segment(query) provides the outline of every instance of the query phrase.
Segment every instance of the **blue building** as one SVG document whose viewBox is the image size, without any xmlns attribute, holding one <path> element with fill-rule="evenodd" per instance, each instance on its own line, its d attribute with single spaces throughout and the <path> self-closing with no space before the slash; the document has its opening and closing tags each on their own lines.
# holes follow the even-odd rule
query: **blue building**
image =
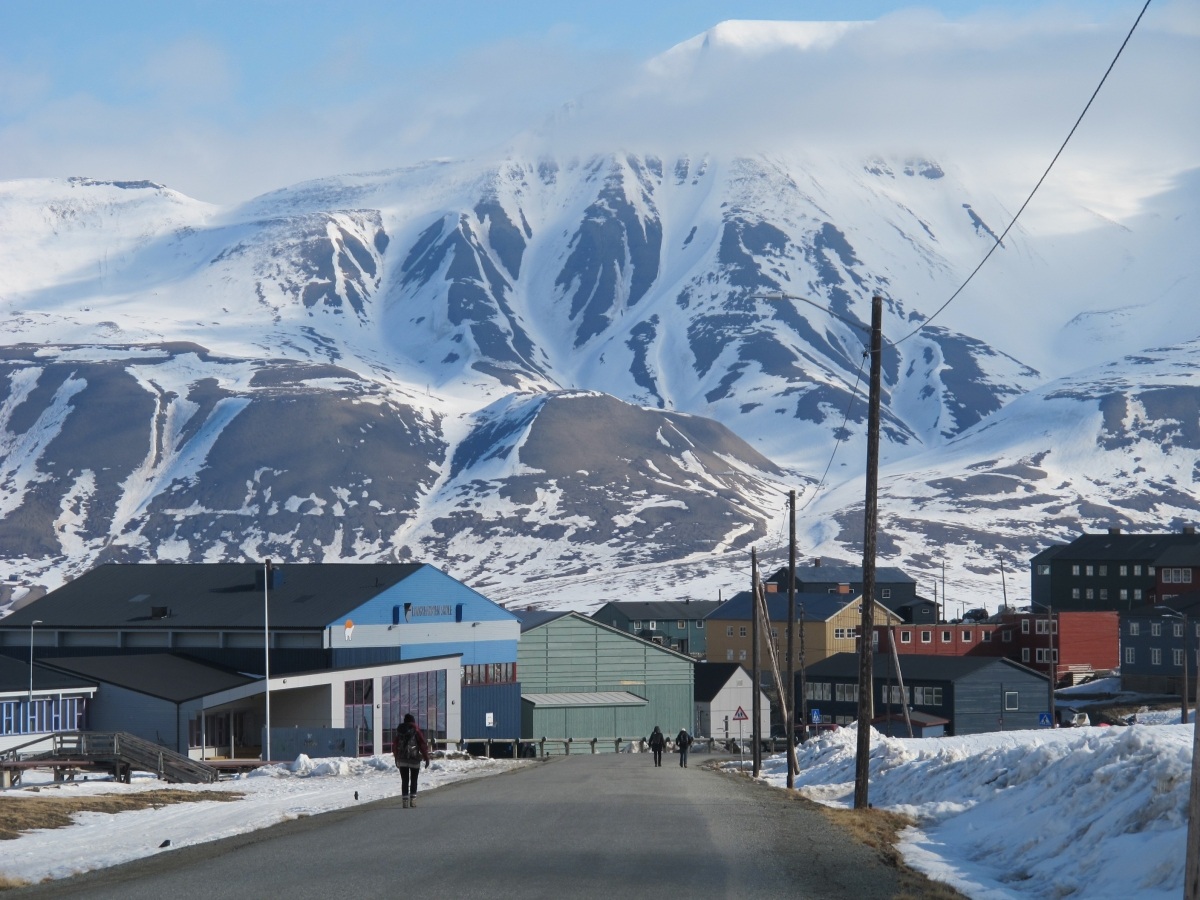
<svg viewBox="0 0 1200 900">
<path fill-rule="evenodd" d="M 520 622 L 506 610 L 432 566 L 421 564 L 293 564 L 271 567 L 253 563 L 167 564 L 103 565 L 0 620 L 0 654 L 17 659 L 60 660 L 64 669 L 69 658 L 166 654 L 186 657 L 191 663 L 244 673 L 261 679 L 269 671 L 273 693 L 276 679 L 291 676 L 293 685 L 303 680 L 309 693 L 304 709 L 333 708 L 343 715 L 321 715 L 333 727 L 354 727 L 376 753 L 384 749 L 400 707 L 413 706 L 424 729 L 437 738 L 518 737 L 487 730 L 483 708 L 509 704 L 507 719 L 519 721 L 520 702 L 516 668 Z M 240 729 L 248 746 L 266 718 L 249 695 L 262 688 L 243 688 Z M 335 683 L 342 696 L 330 701 L 319 698 L 322 683 L 327 694 Z M 152 689 L 153 673 L 146 673 L 134 689 Z M 431 660 L 427 677 L 408 662 Z M 353 678 L 320 675 L 355 670 Z M 110 722 L 121 719 L 108 705 Z M 479 722 L 466 712 L 479 708 Z"/>
</svg>

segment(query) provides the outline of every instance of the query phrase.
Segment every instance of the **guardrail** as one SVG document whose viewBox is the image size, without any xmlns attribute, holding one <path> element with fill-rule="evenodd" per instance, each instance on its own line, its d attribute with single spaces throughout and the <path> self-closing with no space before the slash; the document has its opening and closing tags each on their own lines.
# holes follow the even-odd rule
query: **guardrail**
<svg viewBox="0 0 1200 900">
<path fill-rule="evenodd" d="M 558 738 L 542 737 L 534 739 L 462 739 L 454 745 L 460 752 L 470 752 L 469 748 L 482 748 L 482 754 L 488 757 L 499 756 L 507 758 L 540 758 L 578 754 L 590 755 L 599 753 L 650 752 L 645 738 L 608 737 L 576 738 Z M 749 752 L 750 741 L 703 737 L 695 738 L 689 753 L 730 753 Z M 763 749 L 769 752 L 783 752 L 786 748 L 786 740 L 782 738 L 765 738 L 762 742 Z M 674 752 L 674 741 L 667 741 L 667 752 Z"/>
</svg>

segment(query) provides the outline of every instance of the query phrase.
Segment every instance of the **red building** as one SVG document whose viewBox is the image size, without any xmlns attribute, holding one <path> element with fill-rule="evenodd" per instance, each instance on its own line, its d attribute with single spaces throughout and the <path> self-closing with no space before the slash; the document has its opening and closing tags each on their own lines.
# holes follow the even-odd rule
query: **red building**
<svg viewBox="0 0 1200 900">
<path fill-rule="evenodd" d="M 1009 613 L 983 623 L 893 626 L 891 630 L 899 654 L 954 656 L 1001 656 L 1046 674 L 1053 659 L 1056 683 L 1073 680 L 1093 672 L 1114 670 L 1119 666 L 1119 617 L 1116 611 L 1054 611 L 1052 625 L 1044 613 Z M 881 651 L 887 651 L 886 627 L 877 626 Z"/>
</svg>

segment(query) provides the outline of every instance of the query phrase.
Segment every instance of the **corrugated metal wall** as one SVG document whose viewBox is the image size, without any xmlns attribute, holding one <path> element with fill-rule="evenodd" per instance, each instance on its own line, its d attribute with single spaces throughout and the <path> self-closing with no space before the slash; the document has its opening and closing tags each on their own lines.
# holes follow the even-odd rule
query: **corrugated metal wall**
<svg viewBox="0 0 1200 900">
<path fill-rule="evenodd" d="M 520 699 L 522 687 L 520 683 L 505 684 L 463 685 L 462 690 L 462 737 L 467 740 L 474 739 L 514 739 L 521 736 L 521 703 Z M 489 712 L 493 714 L 493 728 L 486 727 L 486 716 Z"/>
</svg>

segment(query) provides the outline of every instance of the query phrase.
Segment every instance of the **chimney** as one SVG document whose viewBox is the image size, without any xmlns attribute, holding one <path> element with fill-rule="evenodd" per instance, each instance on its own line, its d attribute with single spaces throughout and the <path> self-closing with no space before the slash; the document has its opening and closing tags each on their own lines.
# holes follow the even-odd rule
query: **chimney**
<svg viewBox="0 0 1200 900">
<path fill-rule="evenodd" d="M 813 564 L 812 562 L 813 567 L 819 567 L 821 564 L 821 558 L 818 557 L 813 559 Z"/>
<path fill-rule="evenodd" d="M 153 619 L 164 619 L 170 617 L 170 612 L 169 607 L 163 606 L 151 606 L 150 617 Z"/>
<path fill-rule="evenodd" d="M 779 593 L 779 585 L 775 582 L 771 582 L 769 581 L 765 583 L 765 593 Z"/>
<path fill-rule="evenodd" d="M 1195 525 L 1184 525 L 1182 533 L 1185 535 L 1193 536 L 1196 534 L 1196 530 Z"/>
<path fill-rule="evenodd" d="M 1109 535 L 1120 535 L 1122 530 L 1118 527 L 1111 527 L 1107 530 Z"/>
<path fill-rule="evenodd" d="M 850 588 L 850 584 L 846 583 L 839 583 L 837 592 L 840 594 L 848 594 L 851 592 Z"/>
</svg>

